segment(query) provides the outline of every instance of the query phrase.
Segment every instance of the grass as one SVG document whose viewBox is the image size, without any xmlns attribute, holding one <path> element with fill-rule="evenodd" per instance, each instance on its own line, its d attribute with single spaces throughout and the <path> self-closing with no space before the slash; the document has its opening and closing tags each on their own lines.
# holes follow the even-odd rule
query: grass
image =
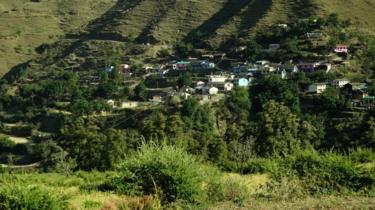
<svg viewBox="0 0 375 210">
<path fill-rule="evenodd" d="M 90 0 L 74 0 L 60 1 L 56 0 L 48 1 L 42 1 L 38 3 L 34 3 L 27 0 L 2 0 L 0 3 L 0 76 L 6 73 L 11 67 L 36 57 L 36 53 L 34 49 L 40 45 L 55 42 L 65 34 L 71 31 L 77 30 L 93 19 L 99 16 L 113 4 L 114 0 L 102 0 L 98 1 Z"/>
<path fill-rule="evenodd" d="M 54 173 L 34 174 L 26 174 L 0 175 L 0 185 L 2 182 L 13 183 L 9 180 L 19 183 L 24 183 L 24 186 L 30 187 L 35 186 L 50 190 L 50 191 L 67 197 L 70 209 L 94 210 L 98 210 L 115 203 L 131 203 L 136 201 L 141 198 L 124 196 L 109 192 L 102 192 L 95 189 L 91 190 L 83 189 L 85 185 L 105 178 L 110 174 L 94 172 L 95 175 L 90 175 L 86 172 L 79 172 L 67 177 L 63 175 Z M 232 173 L 223 175 L 223 180 L 229 184 L 235 182 L 247 187 L 249 189 L 250 199 L 241 204 L 231 201 L 226 201 L 210 204 L 204 208 L 213 210 L 232 209 L 321 209 L 371 209 L 375 204 L 375 199 L 368 197 L 362 197 L 354 196 L 348 197 L 332 196 L 312 197 L 310 196 L 298 198 L 291 200 L 269 200 L 253 196 L 259 186 L 265 184 L 268 180 L 267 175 L 263 174 L 244 176 Z M 238 191 L 237 189 L 232 189 Z"/>
</svg>

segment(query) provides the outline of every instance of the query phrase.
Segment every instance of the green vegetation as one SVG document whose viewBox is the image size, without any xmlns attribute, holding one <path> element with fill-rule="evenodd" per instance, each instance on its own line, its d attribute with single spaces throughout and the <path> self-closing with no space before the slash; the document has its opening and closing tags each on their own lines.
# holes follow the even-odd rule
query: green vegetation
<svg viewBox="0 0 375 210">
<path fill-rule="evenodd" d="M 24 184 L 16 183 L 17 184 L 11 183 L 2 183 L 0 191 L 0 205 L 1 209 L 15 209 L 19 210 L 23 209 L 38 210 L 48 210 L 52 209 L 61 210 L 67 209 L 68 205 L 67 204 L 67 198 L 56 193 L 53 193 L 46 189 L 35 187 L 30 186 L 25 188 Z"/>
<path fill-rule="evenodd" d="M 15 19 L 14 27 L 10 27 L 11 21 L 0 21 L 0 42 L 0 54 L 12 66 L 20 61 L 31 60 L 11 69 L 0 82 L 0 209 L 204 209 L 265 208 L 320 207 L 335 208 L 337 203 L 342 202 L 349 208 L 366 208 L 374 204 L 375 188 L 375 101 L 371 101 L 375 92 L 375 40 L 370 31 L 355 29 L 362 24 L 353 21 L 354 12 L 366 2 L 359 0 L 352 12 L 346 11 L 326 14 L 334 0 L 325 3 L 318 0 L 290 1 L 236 0 L 192 1 L 168 0 L 119 1 L 105 0 L 83 3 L 79 0 L 57 1 L 30 1 L 17 0 L 0 2 L 0 20 Z M 326 84 L 349 75 L 354 81 L 340 88 L 332 84 L 320 93 L 313 94 L 306 90 L 308 86 L 317 82 Z M 296 64 L 310 60 L 335 63 L 333 71 L 323 64 L 318 65 L 312 74 L 308 71 L 295 73 Z M 236 79 L 252 77 L 249 87 L 234 86 L 232 90 L 220 87 L 236 83 L 231 76 L 236 75 Z M 333 53 L 337 44 L 349 45 L 349 53 Z M 217 94 L 202 93 L 216 84 L 222 90 Z M 218 85 L 212 81 L 213 75 L 229 77 Z M 30 27 L 36 20 L 47 29 L 39 33 L 40 27 Z M 267 59 L 271 64 L 248 64 Z M 362 15 L 356 21 L 366 21 L 366 17 Z M 13 49 L 3 50 L 3 43 Z M 196 83 L 206 85 L 193 88 Z M 343 14 L 353 15 L 342 19 Z M 348 197 L 355 198 L 351 204 Z M 8 42 L 18 43 L 13 47 Z"/>
</svg>

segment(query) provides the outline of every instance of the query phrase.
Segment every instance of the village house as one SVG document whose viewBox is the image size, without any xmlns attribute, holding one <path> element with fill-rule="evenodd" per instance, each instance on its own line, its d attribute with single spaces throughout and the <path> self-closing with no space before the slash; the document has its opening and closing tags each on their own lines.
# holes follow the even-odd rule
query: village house
<svg viewBox="0 0 375 210">
<path fill-rule="evenodd" d="M 196 84 L 197 87 L 201 87 L 205 86 L 205 82 L 201 81 L 197 81 Z"/>
<path fill-rule="evenodd" d="M 369 96 L 368 92 L 367 91 L 367 85 L 364 83 L 346 83 L 341 89 L 342 94 L 343 94 L 348 98 L 355 100 L 360 100 L 360 101 Z"/>
<path fill-rule="evenodd" d="M 297 65 L 289 64 L 285 64 L 280 67 L 281 69 L 286 71 L 288 74 L 297 73 L 299 71 Z"/>
<path fill-rule="evenodd" d="M 239 73 L 251 73 L 260 72 L 261 70 L 262 69 L 258 66 L 252 65 L 243 64 L 245 65 L 241 65 L 233 67 L 232 70 L 233 72 L 238 74 Z"/>
<path fill-rule="evenodd" d="M 223 75 L 209 75 L 208 78 L 208 84 L 213 86 L 218 85 L 223 85 L 229 78 L 227 76 Z"/>
<path fill-rule="evenodd" d="M 249 80 L 245 78 L 239 78 L 237 82 L 237 85 L 240 87 L 248 87 L 249 85 Z"/>
<path fill-rule="evenodd" d="M 176 65 L 175 68 L 176 66 L 175 70 L 182 71 L 184 71 L 188 69 L 188 66 L 192 63 L 188 61 L 180 61 L 175 64 Z"/>
<path fill-rule="evenodd" d="M 203 87 L 202 92 L 203 90 L 202 94 L 214 95 L 218 94 L 219 90 L 219 89 L 215 87 L 211 87 L 207 86 L 205 87 Z"/>
<path fill-rule="evenodd" d="M 116 102 L 114 100 L 110 99 L 111 100 L 107 100 L 106 103 L 113 108 L 117 107 L 116 106 L 115 104 Z"/>
<path fill-rule="evenodd" d="M 351 82 L 347 79 L 336 79 L 332 81 L 331 84 L 333 86 L 337 88 L 341 88 L 345 86 L 347 84 Z"/>
<path fill-rule="evenodd" d="M 230 82 L 226 82 L 224 85 L 224 87 L 223 87 L 225 92 L 228 92 L 233 90 L 234 86 L 234 84 Z"/>
<path fill-rule="evenodd" d="M 109 66 L 104 70 L 107 72 L 112 72 L 115 68 L 115 66 Z"/>
<path fill-rule="evenodd" d="M 277 24 L 278 27 L 286 29 L 288 28 L 288 25 L 286 24 Z"/>
<path fill-rule="evenodd" d="M 240 46 L 236 48 L 235 47 L 235 52 L 242 52 L 246 50 L 247 48 L 247 46 Z"/>
<path fill-rule="evenodd" d="M 207 60 L 202 60 L 204 61 L 196 61 L 191 63 L 192 69 L 195 70 L 213 69 L 217 66 L 214 63 L 206 61 Z"/>
<path fill-rule="evenodd" d="M 133 74 L 131 70 L 131 66 L 128 64 L 121 64 L 120 67 L 120 71 L 121 73 L 124 77 L 125 78 L 131 77 Z"/>
<path fill-rule="evenodd" d="M 271 51 L 275 51 L 281 48 L 279 47 L 282 45 L 278 44 L 269 44 L 268 50 Z"/>
<path fill-rule="evenodd" d="M 164 100 L 163 96 L 159 95 L 156 95 L 152 96 L 152 98 L 148 101 L 158 104 L 159 103 L 163 103 L 164 101 Z"/>
<path fill-rule="evenodd" d="M 334 48 L 334 52 L 338 53 L 339 54 L 346 53 L 344 54 L 348 53 L 348 46 L 346 45 L 337 45 L 335 49 Z"/>
<path fill-rule="evenodd" d="M 309 85 L 308 89 L 308 93 L 315 94 L 320 94 L 324 92 L 327 88 L 327 84 L 325 83 L 316 83 Z"/>
<path fill-rule="evenodd" d="M 307 62 L 305 63 L 301 63 L 297 65 L 299 70 L 305 72 L 314 72 L 317 67 L 320 64 L 317 62 Z"/>
<path fill-rule="evenodd" d="M 309 32 L 305 34 L 306 38 L 311 39 L 318 39 L 322 37 L 322 33 L 318 32 Z"/>
<path fill-rule="evenodd" d="M 267 66 L 271 63 L 269 61 L 265 60 L 259 60 L 258 62 L 257 60 L 255 64 L 259 66 Z"/>
<path fill-rule="evenodd" d="M 296 66 L 299 68 L 297 69 L 306 73 L 311 73 L 319 70 L 323 70 L 327 72 L 327 73 L 331 71 L 332 67 L 332 65 L 328 63 L 320 62 L 307 62 L 305 63 L 301 63 Z"/>
</svg>

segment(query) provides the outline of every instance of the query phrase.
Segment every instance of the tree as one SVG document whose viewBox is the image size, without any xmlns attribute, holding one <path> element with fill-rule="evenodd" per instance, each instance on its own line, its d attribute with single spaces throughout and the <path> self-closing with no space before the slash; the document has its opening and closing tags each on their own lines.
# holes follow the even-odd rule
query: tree
<svg viewBox="0 0 375 210">
<path fill-rule="evenodd" d="M 286 51 L 294 56 L 299 53 L 298 40 L 296 37 L 292 37 L 287 39 L 282 42 L 282 48 L 286 50 Z"/>
<path fill-rule="evenodd" d="M 252 110 L 256 113 L 262 111 L 263 107 L 268 101 L 273 100 L 279 103 L 283 103 L 286 106 L 290 108 L 293 112 L 298 113 L 300 112 L 299 90 L 296 84 L 290 81 L 284 80 L 280 78 L 282 77 L 276 76 L 271 76 L 260 80 L 258 84 L 250 88 L 250 96 L 252 103 Z"/>
<path fill-rule="evenodd" d="M 320 96 L 318 99 L 318 101 L 317 105 L 319 105 L 320 106 L 322 111 L 327 111 L 330 113 L 336 113 L 341 110 L 344 106 L 345 105 L 345 101 L 344 97 L 342 97 L 339 90 L 331 87 L 328 87 Z"/>
<path fill-rule="evenodd" d="M 163 112 L 157 111 L 149 115 L 141 121 L 140 125 L 140 129 L 142 133 L 147 140 L 152 140 L 156 142 L 161 142 L 166 139 L 165 128 L 166 130 L 166 121 L 167 119 Z"/>
<path fill-rule="evenodd" d="M 180 57 L 185 58 L 189 56 L 192 53 L 193 49 L 193 45 L 189 43 L 180 42 L 176 44 L 175 47 L 176 52 Z"/>
<path fill-rule="evenodd" d="M 143 81 L 135 87 L 134 91 L 136 99 L 142 101 L 146 101 L 147 99 L 147 88 Z"/>
<path fill-rule="evenodd" d="M 180 147 L 186 147 L 186 141 L 187 139 L 185 135 L 184 129 L 185 125 L 179 113 L 169 116 L 166 122 L 165 132 L 168 137 L 169 143 Z"/>
<path fill-rule="evenodd" d="M 258 58 L 261 53 L 261 46 L 254 40 L 256 39 L 249 39 L 246 44 L 245 57 L 248 61 L 254 62 Z"/>
<path fill-rule="evenodd" d="M 113 168 L 115 164 L 117 164 L 119 160 L 123 159 L 125 154 L 129 153 L 129 150 L 125 133 L 121 131 L 113 129 L 102 130 L 90 120 L 86 121 L 82 118 L 78 118 L 66 124 L 60 132 L 58 142 L 64 150 L 68 152 L 70 158 L 76 159 L 77 169 L 87 170 L 91 170 L 95 169 L 100 170 L 108 170 Z"/>
<path fill-rule="evenodd" d="M 192 82 L 192 75 L 188 72 L 184 74 L 179 77 L 177 83 L 180 88 L 184 86 L 191 86 Z"/>
<path fill-rule="evenodd" d="M 107 81 L 100 84 L 99 85 L 95 93 L 96 96 L 99 97 L 109 99 L 111 98 L 117 93 L 118 87 L 116 83 L 114 81 L 110 80 L 111 81 Z"/>
<path fill-rule="evenodd" d="M 257 153 L 262 156 L 286 156 L 292 153 L 301 147 L 301 143 L 298 138 L 298 134 L 299 120 L 296 115 L 292 113 L 290 109 L 282 104 L 272 100 L 263 105 L 263 111 L 259 115 L 258 123 L 259 131 L 259 136 L 255 142 L 255 146 L 257 149 Z"/>
<path fill-rule="evenodd" d="M 361 144 L 359 145 L 369 148 L 375 148 L 375 121 L 374 117 L 370 117 L 365 123 L 362 134 L 360 140 Z"/>
</svg>

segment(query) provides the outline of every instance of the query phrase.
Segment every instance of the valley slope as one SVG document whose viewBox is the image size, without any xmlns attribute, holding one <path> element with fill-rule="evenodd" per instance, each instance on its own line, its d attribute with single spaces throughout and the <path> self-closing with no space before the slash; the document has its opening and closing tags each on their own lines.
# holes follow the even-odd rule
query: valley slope
<svg viewBox="0 0 375 210">
<path fill-rule="evenodd" d="M 368 0 L 331 0 L 327 1 L 319 0 L 183 0 L 87 0 L 68 0 L 64 1 L 54 0 L 37 2 L 28 0 L 2 0 L 0 4 L 0 75 L 7 73 L 12 67 L 37 57 L 36 48 L 42 44 L 68 42 L 73 43 L 65 45 L 57 44 L 57 51 L 66 51 L 62 56 L 72 55 L 67 50 L 72 51 L 70 46 L 74 45 L 74 49 L 81 47 L 86 44 L 99 50 L 105 46 L 118 47 L 126 40 L 133 39 L 140 43 L 150 43 L 154 45 L 169 45 L 181 40 L 190 40 L 198 37 L 206 46 L 215 48 L 223 46 L 233 38 L 248 36 L 264 26 L 281 22 L 290 22 L 313 15 L 324 15 L 335 12 L 343 18 L 349 18 L 359 30 L 366 31 L 371 33 L 375 31 L 375 17 L 371 14 L 375 13 L 375 4 Z M 78 40 L 82 42 L 74 42 Z"/>
</svg>

